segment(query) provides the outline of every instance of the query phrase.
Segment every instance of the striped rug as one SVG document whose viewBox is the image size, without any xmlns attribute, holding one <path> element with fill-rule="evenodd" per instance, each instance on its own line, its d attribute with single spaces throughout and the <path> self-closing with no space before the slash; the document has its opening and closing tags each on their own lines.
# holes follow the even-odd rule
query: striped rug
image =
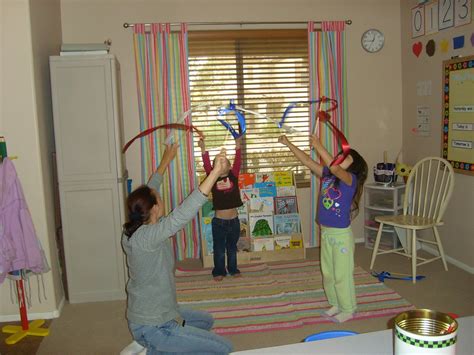
<svg viewBox="0 0 474 355">
<path fill-rule="evenodd" d="M 329 307 L 323 289 L 319 261 L 294 261 L 276 264 L 253 264 L 238 266 L 242 273 L 242 278 L 227 277 L 221 282 L 212 281 L 210 268 L 194 271 L 180 269 L 176 270 L 176 284 L 179 304 L 210 312 L 215 318 L 214 332 L 220 334 L 238 334 L 296 328 L 308 325 L 332 322 L 321 315 Z M 399 295 L 359 267 L 355 267 L 355 278 L 358 309 L 355 315 L 355 320 L 393 315 L 414 307 Z"/>
</svg>

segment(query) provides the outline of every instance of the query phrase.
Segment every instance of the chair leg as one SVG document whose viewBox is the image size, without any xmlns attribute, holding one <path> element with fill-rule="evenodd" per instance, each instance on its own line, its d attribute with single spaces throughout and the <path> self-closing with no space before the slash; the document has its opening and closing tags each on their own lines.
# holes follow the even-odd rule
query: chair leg
<svg viewBox="0 0 474 355">
<path fill-rule="evenodd" d="M 414 285 L 416 282 L 416 278 L 417 258 L 416 239 L 416 231 L 414 230 L 412 230 L 411 242 L 412 242 L 411 248 L 412 266 L 412 281 Z"/>
<path fill-rule="evenodd" d="M 445 258 L 444 250 L 442 245 L 438 231 L 436 226 L 433 226 L 434 235 L 436 240 L 439 251 L 444 267 L 446 271 L 448 271 L 448 267 Z"/>
<path fill-rule="evenodd" d="M 370 270 L 372 270 L 374 265 L 375 259 L 376 258 L 380 242 L 382 232 L 383 228 L 383 223 L 380 223 L 376 238 L 374 245 L 371 261 L 370 268 Z"/>
</svg>

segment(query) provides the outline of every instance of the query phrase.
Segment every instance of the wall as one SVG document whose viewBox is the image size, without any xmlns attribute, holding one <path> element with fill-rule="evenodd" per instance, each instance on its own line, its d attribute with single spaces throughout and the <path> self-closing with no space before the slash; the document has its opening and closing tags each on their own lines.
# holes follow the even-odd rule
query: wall
<svg viewBox="0 0 474 355">
<path fill-rule="evenodd" d="M 125 140 L 133 137 L 139 130 L 132 38 L 132 30 L 123 28 L 123 22 L 138 22 L 277 21 L 335 20 L 351 19 L 354 23 L 347 28 L 348 82 L 350 129 L 349 137 L 350 143 L 364 155 L 370 167 L 382 159 L 382 151 L 387 150 L 393 158 L 401 147 L 402 113 L 401 106 L 400 10 L 398 1 L 362 0 L 357 1 L 347 0 L 243 0 L 239 1 L 221 0 L 197 0 L 193 1 L 177 0 L 122 0 L 118 1 L 106 0 L 61 0 L 63 42 L 101 43 L 109 37 L 112 41 L 111 53 L 116 55 L 121 64 L 122 72 L 122 87 Z M 386 39 L 385 47 L 380 53 L 368 54 L 360 47 L 360 36 L 368 28 L 378 28 L 384 32 Z M 139 154 L 137 143 L 127 151 L 127 165 L 131 178 L 136 182 L 140 181 Z M 358 218 L 355 223 L 355 236 L 360 239 L 363 235 L 362 218 Z M 309 228 L 310 219 L 309 214 L 305 218 Z"/>
<path fill-rule="evenodd" d="M 40 304 L 36 296 L 36 277 L 32 281 L 32 306 L 28 311 L 31 318 L 52 317 L 58 315 L 58 309 L 63 298 L 63 292 L 60 282 L 55 239 L 51 167 L 51 154 L 53 147 L 52 117 L 49 78 L 48 55 L 59 47 L 61 35 L 59 0 L 42 0 L 40 6 L 38 1 L 18 0 L 1 0 L 0 5 L 0 28 L 2 60 L 1 65 L 1 92 L 2 102 L 0 114 L 0 131 L 7 139 L 9 154 L 18 156 L 14 163 L 18 173 L 38 237 L 43 246 L 48 261 L 52 270 L 44 275 L 44 280 L 47 299 Z M 8 281 L 0 286 L 0 317 L 2 321 L 18 319 L 18 307 L 10 302 Z"/>
<path fill-rule="evenodd" d="M 402 1 L 401 14 L 403 89 L 403 158 L 408 164 L 413 164 L 420 159 L 429 156 L 441 156 L 442 78 L 442 62 L 454 56 L 461 56 L 474 55 L 474 49 L 469 39 L 474 30 L 474 23 L 460 27 L 442 30 L 435 34 L 411 39 L 411 9 L 417 5 L 417 0 Z M 474 248 L 474 221 L 472 217 L 474 208 L 474 177 L 456 173 L 454 192 L 444 219 L 446 225 L 440 228 L 440 232 L 445 252 L 450 258 L 449 260 L 474 273 L 474 259 L 472 255 Z M 411 131 L 416 122 L 416 105 L 423 105 L 431 108 L 431 134 L 427 137 L 421 137 L 416 135 Z M 423 49 L 429 39 L 434 39 L 437 47 L 434 56 L 429 57 L 424 50 L 418 58 L 412 52 L 412 44 L 419 41 L 423 43 Z M 427 96 L 417 96 L 417 83 L 421 81 L 432 81 L 432 94 Z M 463 34 L 465 35 L 465 48 L 452 50 L 452 38 Z M 448 53 L 441 53 L 439 46 L 440 42 L 445 39 L 450 41 Z"/>
</svg>

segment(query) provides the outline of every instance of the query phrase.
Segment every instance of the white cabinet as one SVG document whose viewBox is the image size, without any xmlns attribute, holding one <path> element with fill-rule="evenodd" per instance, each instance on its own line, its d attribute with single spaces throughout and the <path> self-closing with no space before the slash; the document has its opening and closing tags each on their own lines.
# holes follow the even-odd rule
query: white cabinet
<svg viewBox="0 0 474 355">
<path fill-rule="evenodd" d="M 401 183 L 387 186 L 381 184 L 369 183 L 364 186 L 365 201 L 364 214 L 364 224 L 365 246 L 372 249 L 376 238 L 379 225 L 375 220 L 375 216 L 388 215 L 397 215 L 403 212 L 403 202 L 405 190 L 405 185 Z M 394 228 L 389 225 L 383 228 L 380 244 L 380 248 L 390 249 L 399 247 L 400 246 L 397 234 Z"/>
<path fill-rule="evenodd" d="M 120 243 L 121 231 L 124 220 L 125 173 L 123 157 L 120 150 L 122 145 L 121 119 L 118 63 L 113 55 L 87 56 L 50 57 L 51 81 L 58 177 L 69 302 L 73 303 L 125 299 L 125 270 L 124 257 Z"/>
</svg>

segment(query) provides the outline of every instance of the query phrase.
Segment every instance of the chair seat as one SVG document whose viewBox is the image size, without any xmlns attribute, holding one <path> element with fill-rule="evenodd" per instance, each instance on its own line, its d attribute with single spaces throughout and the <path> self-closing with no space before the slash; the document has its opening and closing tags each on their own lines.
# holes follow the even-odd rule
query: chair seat
<svg viewBox="0 0 474 355">
<path fill-rule="evenodd" d="M 434 226 L 442 225 L 442 222 L 436 222 L 434 219 L 430 218 L 413 215 L 398 215 L 394 216 L 376 216 L 375 219 L 378 222 L 397 227 L 401 227 L 418 230 L 423 229 L 431 228 Z"/>
</svg>

